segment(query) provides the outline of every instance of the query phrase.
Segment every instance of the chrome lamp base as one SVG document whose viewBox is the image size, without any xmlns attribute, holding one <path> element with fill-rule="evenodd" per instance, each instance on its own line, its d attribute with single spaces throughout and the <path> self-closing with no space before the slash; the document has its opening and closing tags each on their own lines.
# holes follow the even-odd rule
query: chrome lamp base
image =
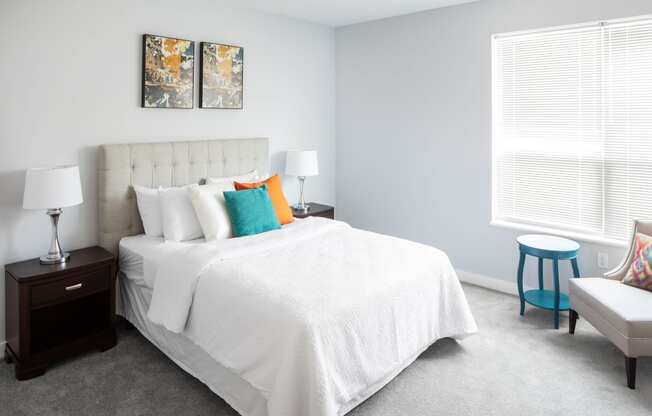
<svg viewBox="0 0 652 416">
<path fill-rule="evenodd" d="M 66 252 L 62 252 L 60 257 L 50 257 L 50 255 L 45 255 L 40 257 L 39 259 L 41 264 L 46 264 L 48 265 L 65 263 L 69 260 L 70 256 L 70 253 Z"/>
<path fill-rule="evenodd" d="M 299 203 L 292 205 L 292 208 L 297 211 L 302 211 L 300 212 L 307 213 L 310 209 L 310 205 L 305 203 L 302 205 Z"/>
<path fill-rule="evenodd" d="M 304 188 L 305 176 L 298 176 L 298 178 L 300 185 L 300 198 L 298 203 L 292 206 L 293 209 L 306 213 L 310 210 L 310 205 L 305 203 L 304 196 Z"/>
<path fill-rule="evenodd" d="M 40 257 L 40 263 L 49 265 L 56 264 L 61 264 L 67 262 L 70 257 L 70 254 L 62 251 L 58 238 L 58 223 L 59 217 L 63 211 L 60 209 L 48 209 L 46 213 L 50 216 L 52 227 L 52 234 L 50 248 L 48 254 Z"/>
</svg>

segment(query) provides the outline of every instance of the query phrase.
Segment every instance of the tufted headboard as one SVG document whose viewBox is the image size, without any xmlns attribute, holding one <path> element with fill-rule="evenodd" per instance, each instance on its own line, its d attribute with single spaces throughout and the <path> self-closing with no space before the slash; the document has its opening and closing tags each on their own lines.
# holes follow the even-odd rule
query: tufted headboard
<svg viewBox="0 0 652 416">
<path fill-rule="evenodd" d="M 132 185 L 136 184 L 149 187 L 168 186 L 180 186 L 198 182 L 207 177 L 231 176 L 245 173 L 255 169 L 262 173 L 269 172 L 269 146 L 267 138 L 248 138 L 244 139 L 228 139 L 176 142 L 101 145 L 99 151 L 98 169 L 99 245 L 117 255 L 119 240 L 126 236 L 140 234 L 143 230 Z"/>
</svg>

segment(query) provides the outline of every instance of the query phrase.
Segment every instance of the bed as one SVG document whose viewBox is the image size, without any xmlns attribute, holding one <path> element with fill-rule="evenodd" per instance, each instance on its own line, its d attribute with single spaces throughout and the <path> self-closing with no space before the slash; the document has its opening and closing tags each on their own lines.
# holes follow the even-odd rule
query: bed
<svg viewBox="0 0 652 416">
<path fill-rule="evenodd" d="M 203 178 L 235 175 L 254 170 L 269 172 L 269 140 L 262 138 L 144 144 L 105 145 L 100 148 L 99 173 L 100 245 L 119 255 L 119 313 L 132 323 L 144 336 L 184 370 L 196 377 L 244 416 L 310 416 L 343 415 L 384 386 L 436 340 L 445 337 L 462 338 L 478 330 L 448 256 L 433 247 L 352 228 L 343 222 L 311 217 L 259 235 L 208 242 L 201 240 L 177 243 L 144 236 L 131 185 L 177 186 L 200 182 Z"/>
</svg>

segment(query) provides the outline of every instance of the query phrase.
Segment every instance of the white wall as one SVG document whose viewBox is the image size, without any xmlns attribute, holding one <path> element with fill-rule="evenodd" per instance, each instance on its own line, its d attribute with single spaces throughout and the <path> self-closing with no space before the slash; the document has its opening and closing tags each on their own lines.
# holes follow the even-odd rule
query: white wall
<svg viewBox="0 0 652 416">
<path fill-rule="evenodd" d="M 514 282 L 518 260 L 515 239 L 522 232 L 490 226 L 491 202 L 491 34 L 652 13 L 652 2 L 648 0 L 483 0 L 473 3 L 336 29 L 336 61 L 337 187 L 338 217 L 359 227 L 400 236 L 433 245 L 446 251 L 457 268 L 477 274 Z M 598 275 L 597 251 L 607 251 L 611 265 L 616 265 L 625 249 L 582 243 L 580 266 L 584 275 Z M 536 263 L 532 259 L 527 265 L 529 282 L 535 282 Z M 561 274 L 570 275 L 570 267 L 565 263 L 560 268 Z"/>
<path fill-rule="evenodd" d="M 0 3 L 0 176 L 0 265 L 40 255 L 47 251 L 49 239 L 49 219 L 43 212 L 27 212 L 21 209 L 25 169 L 29 167 L 74 163 L 80 164 L 85 202 L 82 206 L 66 209 L 60 221 L 61 241 L 66 250 L 96 244 L 98 237 L 96 194 L 96 148 L 101 143 L 137 142 L 239 137 L 270 137 L 273 169 L 278 171 L 283 169 L 283 151 L 292 148 L 317 149 L 320 157 L 320 176 L 311 179 L 306 190 L 308 199 L 335 203 L 334 138 L 334 36 L 332 28 L 251 12 L 230 10 L 218 0 L 171 1 L 167 0 L 55 1 L 12 0 Z M 212 41 L 240 45 L 245 49 L 244 110 L 180 110 L 140 108 L 141 38 L 142 33 L 160 34 L 198 41 Z M 0 344 L 4 338 L 4 281 L 0 280 Z M 296 179 L 286 181 L 286 191 L 291 202 L 296 199 Z"/>
</svg>

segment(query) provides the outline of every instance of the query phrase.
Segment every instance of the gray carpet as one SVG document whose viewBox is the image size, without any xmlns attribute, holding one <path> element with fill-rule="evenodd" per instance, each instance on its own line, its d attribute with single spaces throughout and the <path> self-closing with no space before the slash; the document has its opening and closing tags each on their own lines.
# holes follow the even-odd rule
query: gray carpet
<svg viewBox="0 0 652 416">
<path fill-rule="evenodd" d="M 467 285 L 465 289 L 480 329 L 478 334 L 460 342 L 446 339 L 438 342 L 388 385 L 349 414 L 353 416 L 438 415 L 648 415 L 652 414 L 652 359 L 639 359 L 638 390 L 632 391 L 625 386 L 624 364 L 622 354 L 583 320 L 579 320 L 576 335 L 568 336 L 566 319 L 559 331 L 551 330 L 552 319 L 549 312 L 528 308 L 524 318 L 518 317 L 518 300 L 514 297 Z M 55 365 L 42 377 L 18 383 L 13 377 L 13 365 L 0 365 L 0 415 L 238 415 L 203 385 L 180 369 L 135 331 L 120 329 L 118 346 L 104 353 L 92 353 Z"/>
</svg>

